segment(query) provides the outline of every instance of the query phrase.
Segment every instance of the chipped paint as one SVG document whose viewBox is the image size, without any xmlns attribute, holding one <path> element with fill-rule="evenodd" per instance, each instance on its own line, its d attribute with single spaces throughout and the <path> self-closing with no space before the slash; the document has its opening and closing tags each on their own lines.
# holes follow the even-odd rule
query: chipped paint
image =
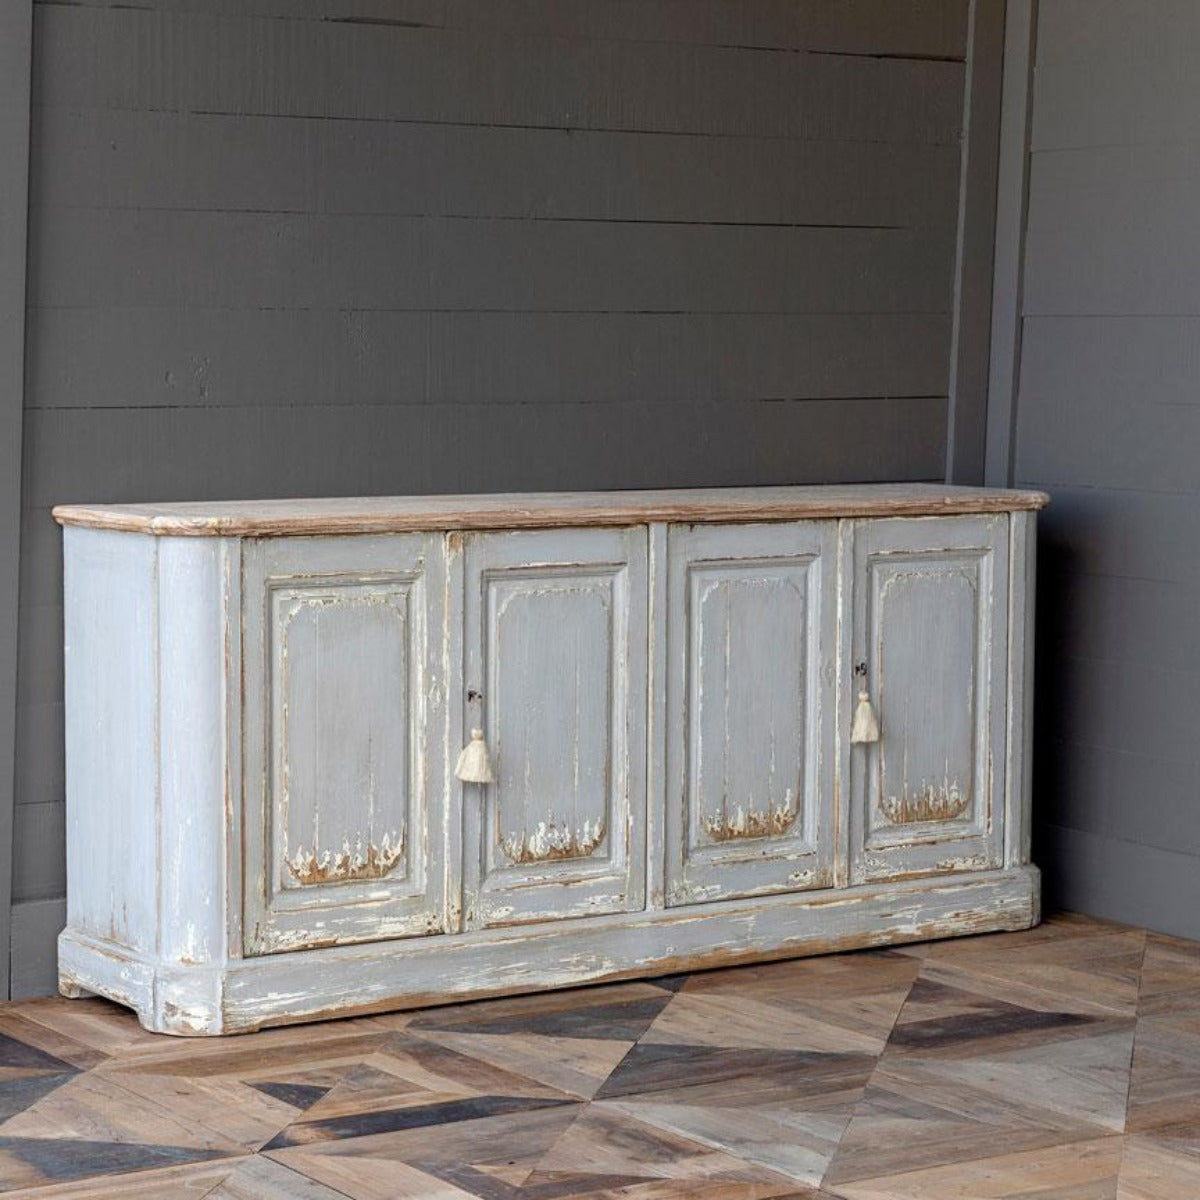
<svg viewBox="0 0 1200 1200">
<path fill-rule="evenodd" d="M 347 838 L 339 851 L 299 848 L 293 856 L 285 857 L 284 862 L 291 876 L 302 886 L 381 878 L 389 873 L 404 855 L 405 841 L 403 830 L 385 833 L 379 845 L 370 842 L 364 847 L 361 836 L 357 837 L 353 849 Z"/>
<path fill-rule="evenodd" d="M 970 794 L 962 789 L 957 778 L 953 780 L 946 778 L 939 784 L 922 780 L 915 790 L 910 788 L 906 780 L 902 793 L 898 795 L 881 796 L 878 805 L 881 815 L 889 822 L 896 825 L 957 819 L 968 809 Z"/>
<path fill-rule="evenodd" d="M 799 811 L 793 791 L 789 788 L 780 804 L 769 804 L 765 812 L 754 807 L 746 808 L 739 804 L 733 813 L 723 812 L 702 818 L 704 829 L 711 840 L 724 841 L 779 836 L 790 831 L 796 821 Z"/>
<path fill-rule="evenodd" d="M 510 863 L 520 865 L 532 863 L 591 857 L 603 842 L 607 832 L 605 821 L 585 820 L 582 827 L 576 829 L 556 823 L 552 818 L 549 822 L 540 822 L 531 833 L 524 830 L 500 838 L 499 847 Z"/>
</svg>

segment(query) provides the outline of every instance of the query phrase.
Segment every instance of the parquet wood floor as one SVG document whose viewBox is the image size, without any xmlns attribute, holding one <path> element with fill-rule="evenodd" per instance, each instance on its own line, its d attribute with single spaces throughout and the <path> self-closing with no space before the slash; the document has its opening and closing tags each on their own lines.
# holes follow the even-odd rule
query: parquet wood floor
<svg viewBox="0 0 1200 1200">
<path fill-rule="evenodd" d="M 268 1031 L 239 1038 L 182 1041 L 144 1033 L 127 1011 L 100 1000 L 43 1000 L 0 1006 L 0 1190 L 6 1197 L 246 1200 L 666 1200 L 816 1200 L 1200 1200 L 1200 945 L 1076 916 L 1058 916 L 1032 931 L 795 961 Z"/>
</svg>

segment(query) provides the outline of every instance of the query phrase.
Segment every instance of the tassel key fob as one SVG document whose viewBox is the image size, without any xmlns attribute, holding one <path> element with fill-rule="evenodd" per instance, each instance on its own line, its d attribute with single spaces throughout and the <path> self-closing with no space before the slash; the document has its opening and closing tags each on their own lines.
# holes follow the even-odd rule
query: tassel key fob
<svg viewBox="0 0 1200 1200">
<path fill-rule="evenodd" d="M 880 730 L 877 715 L 865 686 L 866 674 L 866 662 L 860 662 L 854 669 L 855 676 L 861 676 L 863 684 L 858 693 L 852 723 L 850 740 L 852 744 L 866 744 L 877 743 L 880 739 Z"/>
<path fill-rule="evenodd" d="M 488 750 L 482 729 L 474 728 L 471 732 L 471 738 L 460 754 L 455 767 L 455 775 L 460 781 L 472 783 L 489 784 L 495 781 Z"/>
</svg>

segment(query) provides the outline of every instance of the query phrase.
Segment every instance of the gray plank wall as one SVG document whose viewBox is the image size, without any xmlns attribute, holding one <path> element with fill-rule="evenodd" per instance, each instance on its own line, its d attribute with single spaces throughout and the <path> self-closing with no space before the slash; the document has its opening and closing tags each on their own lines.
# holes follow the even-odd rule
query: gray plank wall
<svg viewBox="0 0 1200 1200">
<path fill-rule="evenodd" d="M 53 941 L 64 894 L 59 538 L 48 512 L 53 502 L 937 478 L 944 474 L 968 0 L 754 0 L 151 0 L 136 6 L 73 2 L 36 4 L 14 907 L 14 991 L 27 994 L 52 986 Z"/>
<path fill-rule="evenodd" d="M 1190 936 L 1200 936 L 1200 243 L 1195 224 L 1200 207 L 1200 6 L 1192 0 L 1041 0 L 1037 27 L 1021 356 L 1015 442 L 1015 478 L 1050 489 L 1055 500 L 1044 516 L 1040 582 L 1036 800 L 1042 819 L 1039 853 L 1053 895 L 1071 907 Z"/>
</svg>

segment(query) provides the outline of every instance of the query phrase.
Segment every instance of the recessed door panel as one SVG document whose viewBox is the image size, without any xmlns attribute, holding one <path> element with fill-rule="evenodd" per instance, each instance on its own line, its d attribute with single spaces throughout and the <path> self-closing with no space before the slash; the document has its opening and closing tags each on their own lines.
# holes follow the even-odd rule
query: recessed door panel
<svg viewBox="0 0 1200 1200">
<path fill-rule="evenodd" d="M 1002 821 L 1007 575 L 1007 516 L 973 518 L 896 520 L 859 523 L 854 536 L 855 660 L 865 672 L 847 683 L 845 702 L 849 708 L 860 685 L 866 688 L 877 710 L 880 741 L 850 748 L 854 819 L 852 823 L 852 881 L 998 866 L 1002 855 Z"/>
<path fill-rule="evenodd" d="M 441 824 L 443 768 L 429 756 L 442 754 L 438 730 L 444 719 L 440 657 L 430 632 L 442 629 L 443 573 L 440 539 L 412 536 L 357 539 L 276 539 L 246 545 L 243 589 L 246 686 L 243 817 L 247 855 L 244 883 L 245 942 L 248 954 L 359 940 L 443 931 Z"/>
<path fill-rule="evenodd" d="M 639 529 L 526 532 L 474 536 L 466 542 L 465 726 L 483 728 L 496 776 L 492 785 L 465 784 L 467 925 L 480 926 L 639 909 L 644 899 L 646 652 L 646 532 Z"/>
<path fill-rule="evenodd" d="M 836 526 L 831 521 L 767 526 L 677 526 L 669 531 L 666 901 L 668 906 L 831 885 L 834 860 L 833 724 L 836 558 Z"/>
</svg>

